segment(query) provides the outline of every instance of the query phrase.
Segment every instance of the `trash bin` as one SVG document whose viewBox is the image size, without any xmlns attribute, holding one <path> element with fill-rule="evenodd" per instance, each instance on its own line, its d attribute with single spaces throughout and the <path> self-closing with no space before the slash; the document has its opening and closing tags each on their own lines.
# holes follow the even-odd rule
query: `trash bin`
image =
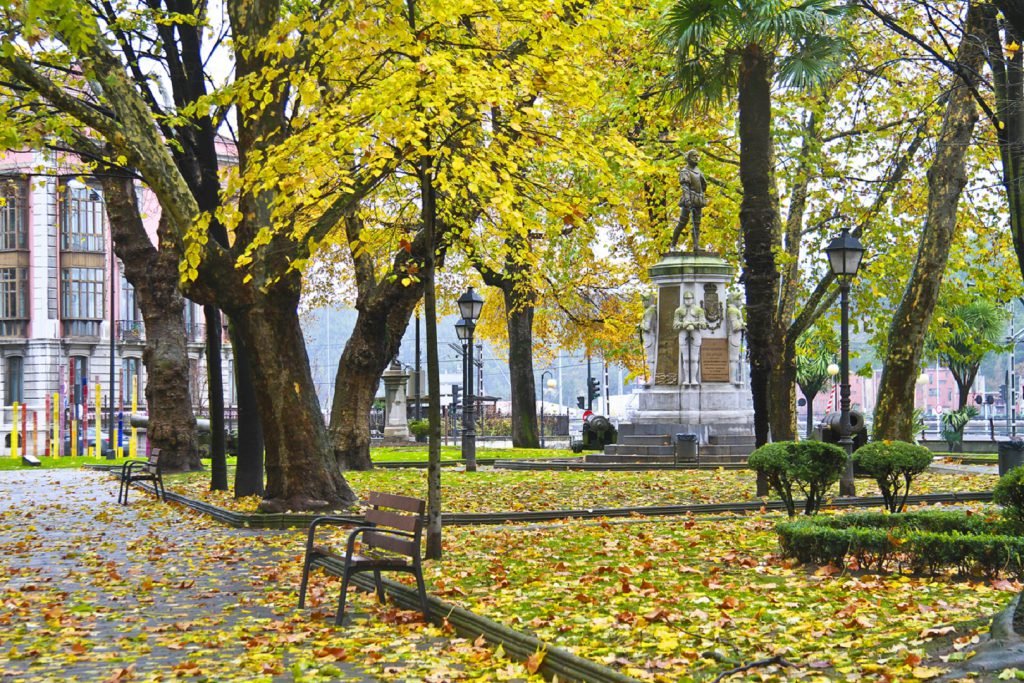
<svg viewBox="0 0 1024 683">
<path fill-rule="evenodd" d="M 1024 438 L 1016 436 L 1007 441 L 998 442 L 998 468 L 999 476 L 1003 476 L 1012 469 L 1024 464 Z"/>
<path fill-rule="evenodd" d="M 698 457 L 698 435 L 691 433 L 676 433 L 675 455 L 676 463 L 685 462 L 696 462 Z"/>
</svg>

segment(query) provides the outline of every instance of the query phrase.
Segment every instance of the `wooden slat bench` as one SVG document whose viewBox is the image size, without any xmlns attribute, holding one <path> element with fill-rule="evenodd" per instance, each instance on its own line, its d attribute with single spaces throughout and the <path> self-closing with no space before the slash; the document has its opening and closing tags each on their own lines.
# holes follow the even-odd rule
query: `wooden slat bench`
<svg viewBox="0 0 1024 683">
<path fill-rule="evenodd" d="M 160 461 L 160 449 L 153 448 L 146 460 L 130 460 L 124 463 L 121 470 L 118 502 L 126 505 L 128 501 L 128 492 L 132 482 L 153 481 L 155 492 L 158 498 L 166 501 L 166 495 L 163 482 Z"/>
<path fill-rule="evenodd" d="M 365 525 L 356 527 L 349 533 L 343 554 L 315 544 L 315 533 L 317 528 L 324 525 L 347 525 L 352 523 L 344 518 L 326 516 L 315 519 L 309 526 L 298 606 L 304 609 L 310 569 L 314 566 L 323 566 L 326 560 L 334 558 L 342 560 L 343 564 L 341 591 L 335 623 L 341 626 L 344 615 L 347 590 L 351 576 L 360 572 L 373 571 L 378 599 L 384 603 L 385 597 L 381 576 L 381 571 L 397 571 L 411 573 L 415 577 L 422 610 L 425 619 L 429 618 L 424 582 L 422 574 L 420 549 L 425 501 L 409 497 L 379 492 L 370 492 L 368 496 L 369 509 L 365 512 Z"/>
</svg>

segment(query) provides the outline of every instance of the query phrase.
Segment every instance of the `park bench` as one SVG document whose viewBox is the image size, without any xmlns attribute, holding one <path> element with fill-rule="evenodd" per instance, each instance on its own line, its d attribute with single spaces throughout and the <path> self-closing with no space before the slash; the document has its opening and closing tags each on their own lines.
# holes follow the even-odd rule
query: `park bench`
<svg viewBox="0 0 1024 683">
<path fill-rule="evenodd" d="M 335 624 L 342 625 L 349 581 L 354 574 L 373 571 L 378 600 L 383 603 L 385 598 L 381 575 L 382 570 L 412 573 L 416 580 L 421 608 L 425 619 L 429 618 L 424 582 L 422 574 L 420 549 L 425 501 L 409 497 L 379 492 L 369 492 L 368 499 L 369 508 L 366 512 L 364 524 L 353 529 L 349 534 L 342 553 L 315 543 L 315 534 L 318 527 L 328 525 L 351 525 L 351 520 L 328 516 L 316 518 L 309 526 L 298 607 L 304 609 L 309 573 L 314 566 L 326 567 L 340 560 L 342 564 L 340 598 Z"/>
<path fill-rule="evenodd" d="M 130 486 L 133 482 L 150 481 L 154 486 L 154 491 L 158 498 L 166 501 L 166 495 L 163 482 L 160 461 L 160 449 L 153 448 L 146 460 L 130 460 L 124 463 L 121 470 L 118 502 L 126 505 L 128 501 L 128 493 Z"/>
</svg>

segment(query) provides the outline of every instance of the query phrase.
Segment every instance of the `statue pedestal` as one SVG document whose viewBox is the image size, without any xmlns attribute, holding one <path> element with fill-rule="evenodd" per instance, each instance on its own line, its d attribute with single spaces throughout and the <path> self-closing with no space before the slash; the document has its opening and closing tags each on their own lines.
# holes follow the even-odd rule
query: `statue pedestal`
<svg viewBox="0 0 1024 683">
<path fill-rule="evenodd" d="M 406 386 L 409 375 L 403 372 L 397 364 L 393 364 L 389 369 L 384 372 L 382 377 L 385 387 L 385 399 L 386 403 L 385 418 L 385 424 L 383 432 L 383 445 L 406 445 L 413 441 L 408 428 L 407 416 Z"/>
<path fill-rule="evenodd" d="M 740 305 L 734 296 L 731 300 L 728 288 L 734 277 L 734 270 L 724 259 L 707 252 L 669 252 L 650 270 L 651 280 L 657 287 L 656 324 L 645 339 L 649 377 L 654 380 L 639 392 L 637 409 L 630 419 L 639 432 L 650 434 L 649 428 L 640 425 L 658 425 L 657 429 L 669 434 L 682 433 L 698 434 L 701 444 L 707 444 L 712 436 L 738 437 L 753 435 L 753 410 L 747 377 L 745 333 Z M 685 313 L 691 301 L 700 307 L 704 321 L 694 323 L 695 315 Z"/>
</svg>

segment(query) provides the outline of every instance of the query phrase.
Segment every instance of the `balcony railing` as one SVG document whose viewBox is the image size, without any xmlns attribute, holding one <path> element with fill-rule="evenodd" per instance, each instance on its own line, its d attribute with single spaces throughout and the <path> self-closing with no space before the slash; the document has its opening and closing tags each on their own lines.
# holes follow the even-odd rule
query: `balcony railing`
<svg viewBox="0 0 1024 683">
<path fill-rule="evenodd" d="M 23 338 L 27 337 L 28 320 L 22 319 L 4 319 L 0 321 L 0 338 Z"/>
<path fill-rule="evenodd" d="M 145 338 L 145 330 L 143 322 L 135 320 L 122 320 L 118 322 L 118 337 L 121 342 L 142 342 Z"/>
</svg>

